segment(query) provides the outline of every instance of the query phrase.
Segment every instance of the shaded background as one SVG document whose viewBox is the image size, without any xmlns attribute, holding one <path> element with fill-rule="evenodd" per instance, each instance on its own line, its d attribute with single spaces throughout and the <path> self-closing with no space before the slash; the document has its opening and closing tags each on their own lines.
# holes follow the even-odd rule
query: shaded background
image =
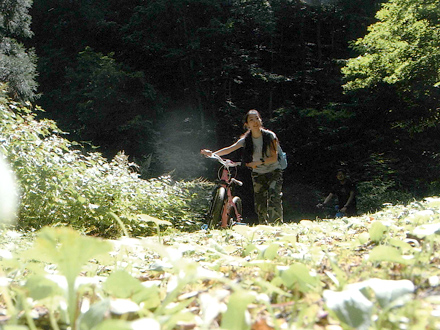
<svg viewBox="0 0 440 330">
<path fill-rule="evenodd" d="M 343 92 L 344 77 L 340 71 L 348 59 L 358 56 L 359 50 L 350 46 L 353 41 L 366 35 L 368 26 L 376 22 L 375 14 L 381 7 L 382 0 L 336 0 L 332 1 L 261 0 L 40 0 L 15 2 L 15 7 L 28 4 L 29 20 L 22 19 L 24 33 L 8 30 L 11 35 L 24 43 L 35 62 L 37 88 L 31 99 L 45 110 L 39 116 L 54 119 L 71 140 L 78 141 L 110 158 L 122 150 L 140 165 L 143 178 L 149 178 L 171 172 L 175 179 L 214 178 L 218 165 L 198 155 L 201 148 L 217 149 L 231 144 L 243 133 L 242 116 L 251 108 L 260 110 L 266 127 L 276 132 L 290 162 L 284 176 L 284 195 L 286 218 L 293 220 L 319 215 L 314 206 L 326 196 L 339 167 L 345 167 L 358 185 L 361 211 L 367 211 L 379 207 L 385 197 L 393 203 L 438 192 L 438 166 L 439 134 L 437 125 L 427 125 L 422 130 L 416 121 L 424 117 L 438 100 L 438 90 L 426 95 L 415 84 L 411 95 L 401 93 L 395 86 L 383 84 L 346 93 Z M 244 200 L 246 217 L 253 218 L 249 172 L 241 170 L 238 177 L 246 183 L 238 192 Z M 14 17 L 27 17 L 22 13 Z"/>
</svg>

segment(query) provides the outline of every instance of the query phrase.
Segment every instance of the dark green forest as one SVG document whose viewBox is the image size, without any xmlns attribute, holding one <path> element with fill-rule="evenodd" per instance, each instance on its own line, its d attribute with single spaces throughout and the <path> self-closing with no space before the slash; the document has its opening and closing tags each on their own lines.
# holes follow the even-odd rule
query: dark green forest
<svg viewBox="0 0 440 330">
<path fill-rule="evenodd" d="M 71 141 L 78 141 L 91 150 L 97 150 L 110 159 L 122 150 L 138 165 L 144 179 L 170 173 L 177 179 L 214 178 L 217 164 L 198 155 L 201 148 L 216 149 L 232 143 L 243 133 L 242 118 L 248 109 L 259 109 L 266 126 L 277 134 L 290 162 L 284 176 L 284 194 L 286 213 L 293 218 L 313 214 L 315 205 L 326 195 L 337 168 L 345 167 L 358 186 L 361 212 L 376 209 L 384 202 L 396 203 L 439 193 L 438 158 L 440 147 L 438 123 L 440 72 L 440 8 L 438 0 L 265 0 L 43 0 L 33 1 L 1 0 L 0 8 L 0 81 L 9 83 L 10 94 L 17 99 L 45 109 L 38 116 L 55 120 Z M 240 192 L 246 205 L 251 205 L 250 180 Z M 238 175 L 247 183 L 249 173 L 243 168 Z"/>
</svg>

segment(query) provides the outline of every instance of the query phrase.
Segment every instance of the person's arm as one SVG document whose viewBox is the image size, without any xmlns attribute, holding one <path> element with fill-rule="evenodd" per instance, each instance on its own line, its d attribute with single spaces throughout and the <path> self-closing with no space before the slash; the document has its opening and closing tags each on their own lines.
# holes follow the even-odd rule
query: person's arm
<svg viewBox="0 0 440 330">
<path fill-rule="evenodd" d="M 270 164 L 274 163 L 278 161 L 278 142 L 277 140 L 273 140 L 272 147 L 270 148 L 271 152 L 271 156 L 267 157 L 268 158 L 263 158 L 258 161 L 254 161 L 245 165 L 248 167 L 255 168 L 258 166 L 265 164 Z"/>
<path fill-rule="evenodd" d="M 329 193 L 329 194 L 326 198 L 323 203 L 320 203 L 316 206 L 318 207 L 322 207 L 322 206 L 327 204 L 333 197 L 333 193 Z"/>
<path fill-rule="evenodd" d="M 341 210 L 343 212 L 345 212 L 348 206 L 350 205 L 354 198 L 355 194 L 355 193 L 352 189 L 350 192 L 350 195 L 347 201 Z"/>
<path fill-rule="evenodd" d="M 214 152 L 210 150 L 206 149 L 203 149 L 199 152 L 202 154 L 206 156 L 211 157 L 214 153 L 219 156 L 223 156 L 231 153 L 237 150 L 243 146 L 241 145 L 240 140 L 230 146 L 223 148 Z"/>
</svg>

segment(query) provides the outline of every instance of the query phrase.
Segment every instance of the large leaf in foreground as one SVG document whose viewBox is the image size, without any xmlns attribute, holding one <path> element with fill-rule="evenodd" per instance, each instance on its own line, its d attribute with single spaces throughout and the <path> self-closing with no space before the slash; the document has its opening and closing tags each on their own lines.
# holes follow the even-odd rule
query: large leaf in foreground
<svg viewBox="0 0 440 330">
<path fill-rule="evenodd" d="M 335 313 L 339 320 L 354 328 L 360 330 L 364 330 L 368 329 L 371 322 L 371 318 L 373 307 L 373 303 L 366 298 L 359 290 L 355 288 L 350 289 L 339 292 L 328 290 L 324 291 L 324 299 L 328 308 Z"/>
<path fill-rule="evenodd" d="M 91 259 L 100 254 L 106 253 L 112 250 L 112 245 L 108 242 L 98 239 L 81 235 L 73 229 L 65 228 L 45 228 L 40 233 L 35 243 L 34 257 L 41 256 L 37 259 L 51 262 L 58 265 L 59 270 L 68 280 L 77 278 L 83 266 Z"/>
<path fill-rule="evenodd" d="M 226 312 L 223 316 L 221 325 L 222 329 L 235 330 L 243 330 L 250 329 L 250 325 L 246 319 L 246 314 L 248 305 L 254 301 L 255 296 L 249 292 L 242 291 L 233 293 L 230 297 Z"/>
<path fill-rule="evenodd" d="M 376 221 L 374 221 L 369 231 L 370 238 L 373 242 L 378 243 L 384 238 L 384 234 L 387 229 L 387 228 L 382 222 Z"/>
<path fill-rule="evenodd" d="M 385 308 L 397 303 L 404 304 L 410 296 L 415 290 L 414 284 L 408 280 L 385 280 L 373 278 L 362 282 L 350 284 L 345 291 L 338 292 L 327 290 L 324 293 L 324 297 L 327 307 L 336 314 L 341 321 L 357 329 L 367 329 L 371 322 L 371 317 L 373 306 L 373 296 L 369 300 L 370 295 L 367 289 L 371 289 L 380 307 Z"/>
<path fill-rule="evenodd" d="M 414 292 L 415 288 L 414 284 L 408 280 L 396 280 L 398 281 L 390 280 L 386 280 L 376 278 L 365 281 L 365 284 L 373 290 L 375 294 L 377 300 L 380 306 L 384 308 L 387 307 L 398 299 L 406 296 Z"/>
<path fill-rule="evenodd" d="M 381 261 L 389 262 L 393 262 L 408 265 L 406 264 L 410 264 L 414 261 L 413 260 L 404 258 L 401 253 L 398 249 L 390 246 L 385 246 L 381 245 L 376 247 L 370 252 L 368 260 L 372 262 L 383 262 Z"/>
<path fill-rule="evenodd" d="M 302 292 L 306 293 L 312 290 L 318 286 L 320 282 L 318 277 L 311 274 L 309 270 L 306 265 L 299 263 L 295 263 L 297 264 L 291 265 L 287 270 L 282 270 L 280 275 L 283 282 L 288 288 L 293 289 L 296 287 Z"/>
<path fill-rule="evenodd" d="M 73 323 L 75 316 L 77 303 L 77 299 L 74 287 L 76 278 L 80 273 L 84 264 L 97 255 L 109 252 L 112 248 L 111 243 L 94 238 L 81 235 L 72 229 L 68 228 L 43 228 L 35 242 L 35 248 L 31 253 L 36 260 L 48 261 L 57 265 L 60 273 L 66 277 L 68 286 L 68 306 L 70 322 Z"/>
</svg>

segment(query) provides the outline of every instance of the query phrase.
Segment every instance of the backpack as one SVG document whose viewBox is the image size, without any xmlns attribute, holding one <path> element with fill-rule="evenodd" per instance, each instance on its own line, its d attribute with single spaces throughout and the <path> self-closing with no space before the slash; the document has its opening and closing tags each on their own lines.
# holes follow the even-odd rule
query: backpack
<svg viewBox="0 0 440 330">
<path fill-rule="evenodd" d="M 278 144 L 278 161 L 282 170 L 286 169 L 287 167 L 287 155 L 282 149 L 279 143 Z"/>
</svg>

